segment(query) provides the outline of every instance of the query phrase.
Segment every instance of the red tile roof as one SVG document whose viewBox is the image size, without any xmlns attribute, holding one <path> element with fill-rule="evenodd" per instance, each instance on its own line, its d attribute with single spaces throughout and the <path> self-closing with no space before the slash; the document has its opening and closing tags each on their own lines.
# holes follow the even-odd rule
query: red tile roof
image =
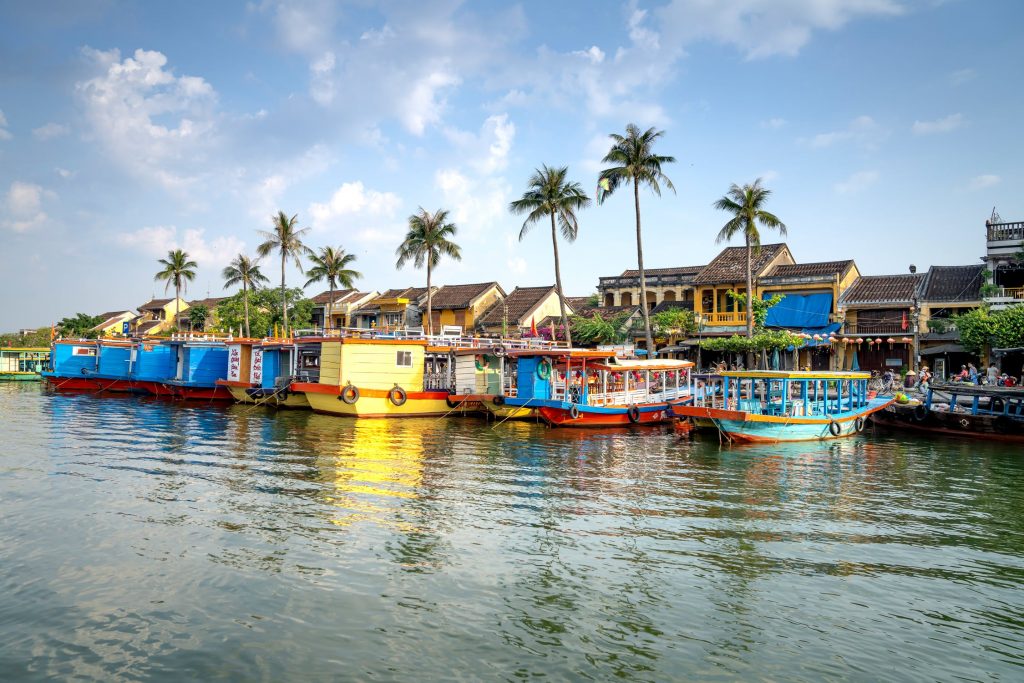
<svg viewBox="0 0 1024 683">
<path fill-rule="evenodd" d="M 331 291 L 326 289 L 325 291 L 311 298 L 311 300 L 314 304 L 322 306 L 329 303 Z M 333 304 L 337 304 L 345 297 L 356 291 L 353 289 L 339 289 L 334 291 L 334 299 Z"/>
<path fill-rule="evenodd" d="M 504 294 L 497 282 L 480 283 L 459 285 L 445 285 L 432 294 L 432 310 L 455 309 L 464 309 L 469 307 L 473 301 L 494 287 L 498 287 L 499 291 Z"/>
<path fill-rule="evenodd" d="M 780 264 L 769 272 L 765 277 L 807 277 L 829 275 L 842 275 L 855 265 L 853 260 L 795 264 Z"/>
<path fill-rule="evenodd" d="M 740 247 L 727 247 L 697 274 L 693 278 L 692 284 L 710 284 L 743 282 L 746 278 L 746 246 Z M 752 271 L 755 278 L 760 276 L 767 265 L 784 251 L 788 251 L 787 245 L 783 243 L 763 244 L 759 251 L 755 251 L 752 257 Z"/>
<path fill-rule="evenodd" d="M 645 276 L 670 275 L 693 276 L 700 272 L 706 266 L 689 266 L 685 267 L 653 268 L 645 268 Z M 625 270 L 620 277 L 639 277 L 639 269 L 632 269 L 630 270 Z"/>
<path fill-rule="evenodd" d="M 543 300 L 555 290 L 554 285 L 538 287 L 518 287 L 508 294 L 503 303 L 499 301 L 491 307 L 477 320 L 477 324 L 482 326 L 491 325 L 500 325 L 506 319 L 511 326 L 516 324 Z"/>
<path fill-rule="evenodd" d="M 877 304 L 900 304 L 911 305 L 915 292 L 924 278 L 924 274 L 897 274 L 899 275 L 860 276 L 842 295 L 840 301 L 842 305 L 847 306 L 862 304 L 866 305 Z"/>
</svg>

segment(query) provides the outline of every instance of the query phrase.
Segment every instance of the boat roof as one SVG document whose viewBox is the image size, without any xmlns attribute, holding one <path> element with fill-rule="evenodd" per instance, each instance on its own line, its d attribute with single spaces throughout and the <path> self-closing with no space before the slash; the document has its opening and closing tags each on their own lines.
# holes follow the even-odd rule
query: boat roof
<svg viewBox="0 0 1024 683">
<path fill-rule="evenodd" d="M 609 363 L 595 363 L 594 367 L 607 370 L 678 370 L 693 367 L 694 363 L 690 361 L 669 359 L 657 360 L 647 360 L 617 359 L 613 362 Z"/>
<path fill-rule="evenodd" d="M 931 384 L 929 388 L 933 393 L 946 393 L 961 396 L 969 396 L 1009 398 L 1024 398 L 1024 386 L 1010 387 L 1004 387 L 989 385 L 978 385 L 958 383 Z"/>
<path fill-rule="evenodd" d="M 740 370 L 738 371 L 724 371 L 717 374 L 723 377 L 735 378 L 768 379 L 815 380 L 820 379 L 832 380 L 849 379 L 870 379 L 870 372 L 832 371 L 804 371 L 764 370 Z"/>
<path fill-rule="evenodd" d="M 613 358 L 615 355 L 615 351 L 604 351 L 592 349 L 545 348 L 547 349 L 523 349 L 509 350 L 507 355 L 511 357 L 532 356 L 538 356 L 560 358 L 584 358 L 582 359 L 595 358 L 599 359 L 608 358 Z"/>
<path fill-rule="evenodd" d="M 49 352 L 51 348 L 47 347 L 0 347 L 0 351 L 7 352 Z"/>
</svg>

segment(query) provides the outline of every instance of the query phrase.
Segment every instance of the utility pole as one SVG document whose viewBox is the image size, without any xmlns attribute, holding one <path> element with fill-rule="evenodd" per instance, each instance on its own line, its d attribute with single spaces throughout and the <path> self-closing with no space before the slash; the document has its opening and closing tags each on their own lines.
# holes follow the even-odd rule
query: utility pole
<svg viewBox="0 0 1024 683">
<path fill-rule="evenodd" d="M 920 313 L 918 303 L 918 297 L 916 276 L 912 292 L 912 303 L 911 314 L 913 329 L 913 333 L 912 356 L 910 364 L 915 373 L 919 373 L 920 358 L 919 347 L 919 321 Z M 916 265 L 912 264 L 908 268 L 913 277 L 916 273 Z"/>
</svg>

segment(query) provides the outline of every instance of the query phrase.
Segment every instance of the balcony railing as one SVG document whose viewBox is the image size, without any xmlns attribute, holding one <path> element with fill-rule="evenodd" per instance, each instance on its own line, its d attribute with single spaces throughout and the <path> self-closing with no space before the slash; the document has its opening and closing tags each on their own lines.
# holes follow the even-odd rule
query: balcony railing
<svg viewBox="0 0 1024 683">
<path fill-rule="evenodd" d="M 1004 287 L 1000 287 L 997 292 L 992 293 L 987 296 L 986 299 L 1001 299 L 1024 300 L 1024 287 L 1010 288 Z"/>
<path fill-rule="evenodd" d="M 888 335 L 897 334 L 903 336 L 912 335 L 912 329 L 909 323 L 905 329 L 901 321 L 895 322 L 877 322 L 847 323 L 842 331 L 847 334 L 884 334 Z"/>
<path fill-rule="evenodd" d="M 989 242 L 1015 240 L 1024 240 L 1024 222 L 1013 222 L 1011 223 L 993 223 L 988 225 L 987 230 L 987 238 Z"/>
<path fill-rule="evenodd" d="M 735 325 L 746 324 L 747 320 L 746 312 L 718 312 L 716 313 L 707 313 L 703 314 L 706 322 L 710 325 Z"/>
</svg>

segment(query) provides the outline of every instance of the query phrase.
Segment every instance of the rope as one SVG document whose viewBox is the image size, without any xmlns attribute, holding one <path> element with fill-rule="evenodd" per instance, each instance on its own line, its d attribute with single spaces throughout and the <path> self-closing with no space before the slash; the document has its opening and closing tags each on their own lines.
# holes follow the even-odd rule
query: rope
<svg viewBox="0 0 1024 683">
<path fill-rule="evenodd" d="M 492 426 L 492 430 L 512 417 L 513 413 L 511 413 L 499 422 L 497 422 Z M 522 406 L 516 406 L 524 408 L 534 399 L 532 397 L 526 401 Z"/>
</svg>

